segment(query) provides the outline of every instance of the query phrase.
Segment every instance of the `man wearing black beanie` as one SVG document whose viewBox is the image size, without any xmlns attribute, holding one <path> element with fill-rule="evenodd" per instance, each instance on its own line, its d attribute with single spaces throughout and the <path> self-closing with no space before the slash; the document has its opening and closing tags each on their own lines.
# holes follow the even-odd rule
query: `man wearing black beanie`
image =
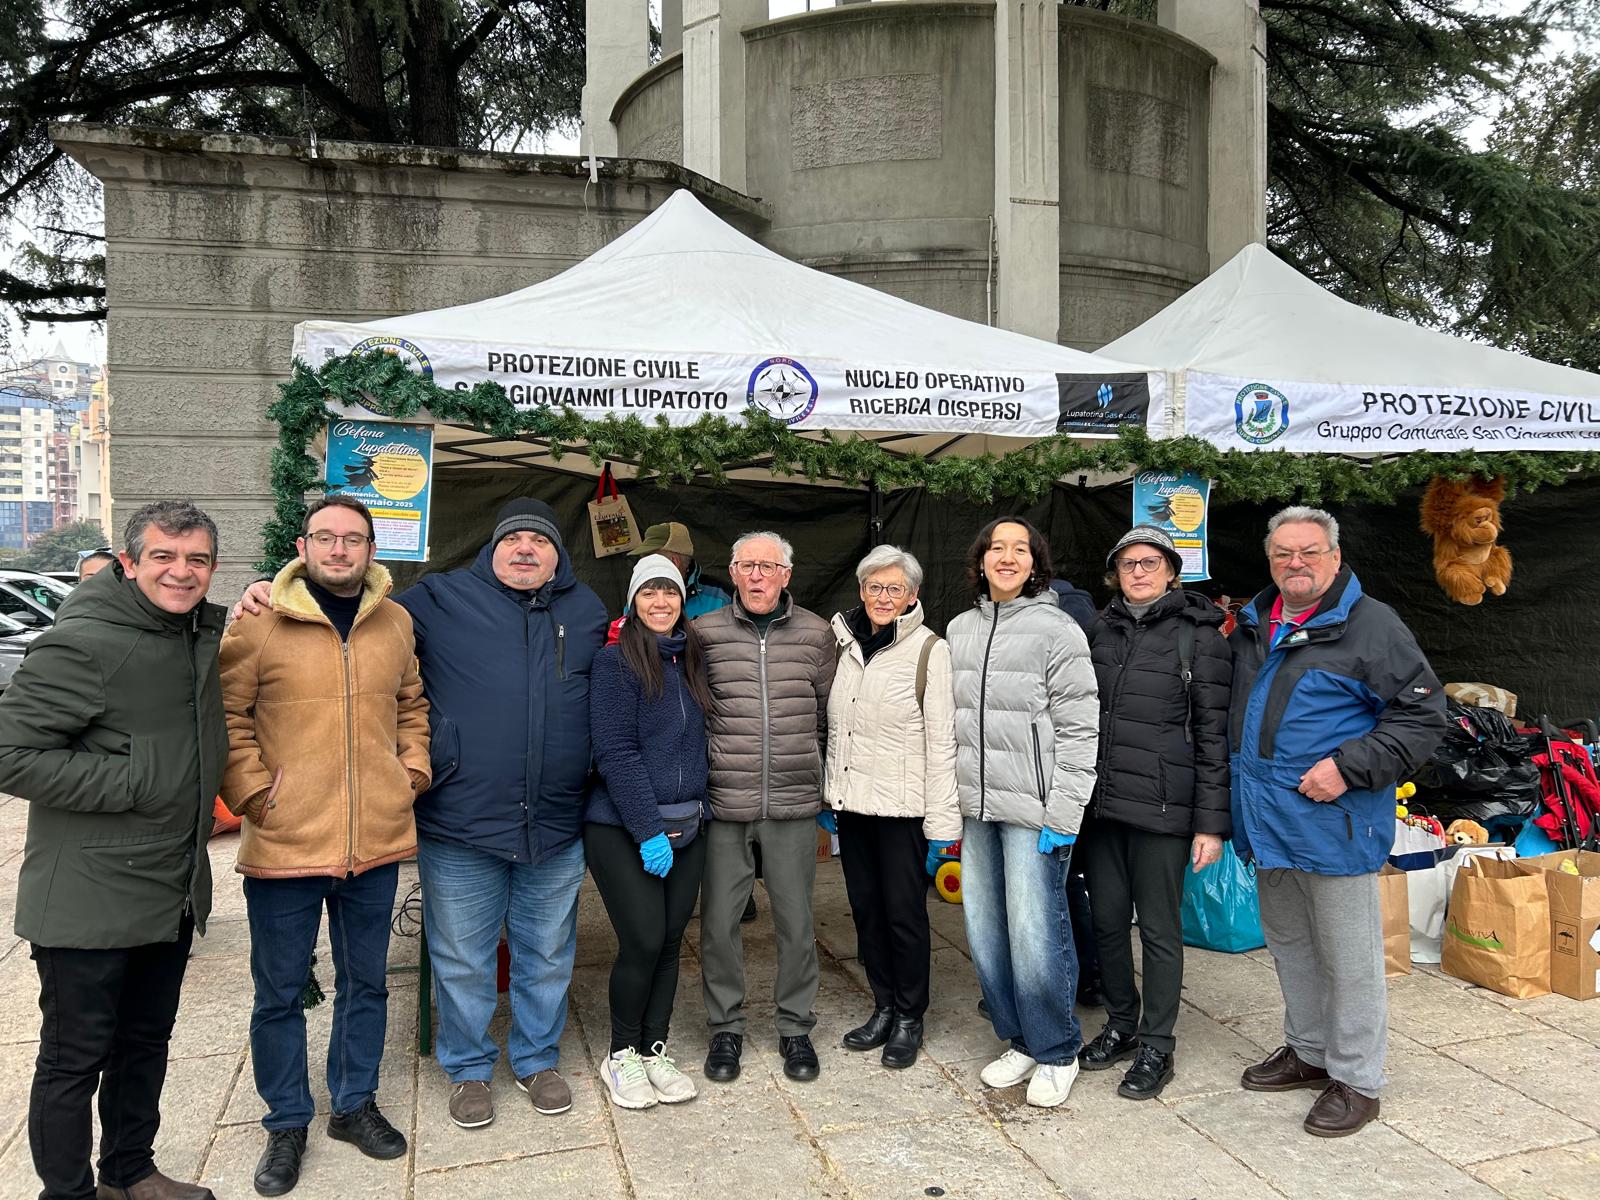
<svg viewBox="0 0 1600 1200">
<path fill-rule="evenodd" d="M 430 722 L 432 784 L 414 806 L 425 921 L 437 1001 L 437 1057 L 450 1082 L 449 1117 L 461 1128 L 485 1127 L 495 1119 L 490 1080 L 499 1051 L 488 1031 L 497 1002 L 496 952 L 503 925 L 511 951 L 511 1025 L 507 1047 L 517 1085 L 542 1115 L 570 1110 L 572 1093 L 556 1069 L 575 952 L 577 899 L 585 868 L 580 830 L 590 752 L 588 688 L 591 660 L 603 644 L 608 617 L 601 601 L 573 572 L 554 511 L 544 502 L 523 496 L 502 506 L 489 539 L 469 568 L 430 574 L 394 598 L 411 614 Z M 258 583 L 242 602 L 265 601 Z"/>
</svg>

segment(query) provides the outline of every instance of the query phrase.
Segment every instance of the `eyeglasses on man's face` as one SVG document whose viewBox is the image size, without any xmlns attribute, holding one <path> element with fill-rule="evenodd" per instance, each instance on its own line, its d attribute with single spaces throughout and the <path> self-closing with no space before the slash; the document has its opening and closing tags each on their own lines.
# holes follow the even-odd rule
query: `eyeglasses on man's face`
<svg viewBox="0 0 1600 1200">
<path fill-rule="evenodd" d="M 1158 570 L 1164 560 L 1161 556 L 1152 556 L 1135 559 L 1122 559 L 1118 561 L 1117 566 L 1120 574 L 1129 575 L 1139 572 L 1151 574 Z"/>
<path fill-rule="evenodd" d="M 1329 549 L 1319 549 L 1292 550 L 1276 549 L 1269 554 L 1269 559 L 1274 565 L 1287 566 L 1297 557 L 1307 566 L 1314 567 L 1326 556 L 1333 552 Z"/>
<path fill-rule="evenodd" d="M 307 535 L 307 540 L 313 545 L 322 550 L 330 549 L 337 541 L 347 550 L 359 550 L 371 541 L 368 535 L 357 533 L 339 535 L 326 531 L 319 531 Z"/>
<path fill-rule="evenodd" d="M 766 561 L 736 561 L 730 564 L 733 573 L 740 576 L 747 577 L 758 575 L 763 578 L 773 577 L 788 569 L 788 565 Z"/>
<path fill-rule="evenodd" d="M 893 600 L 900 600 L 909 594 L 909 589 L 906 585 L 897 583 L 883 584 L 874 582 L 865 584 L 863 588 L 864 594 L 871 599 L 886 596 Z"/>
</svg>

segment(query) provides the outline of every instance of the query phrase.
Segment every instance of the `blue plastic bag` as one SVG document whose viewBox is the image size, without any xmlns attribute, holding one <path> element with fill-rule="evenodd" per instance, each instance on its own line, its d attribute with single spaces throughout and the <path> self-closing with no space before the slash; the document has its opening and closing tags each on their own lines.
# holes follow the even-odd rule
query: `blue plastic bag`
<svg viewBox="0 0 1600 1200">
<path fill-rule="evenodd" d="M 1197 873 L 1186 870 L 1181 907 L 1182 936 L 1185 944 L 1215 951 L 1238 953 L 1262 947 L 1265 943 L 1259 915 L 1255 870 L 1241 861 L 1230 842 L 1225 842 L 1219 860 Z"/>
</svg>

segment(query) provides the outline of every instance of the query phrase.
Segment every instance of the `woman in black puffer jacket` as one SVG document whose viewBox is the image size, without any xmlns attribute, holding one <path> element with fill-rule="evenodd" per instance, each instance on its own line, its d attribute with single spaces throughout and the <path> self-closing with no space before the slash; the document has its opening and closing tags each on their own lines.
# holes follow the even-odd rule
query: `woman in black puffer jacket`
<svg viewBox="0 0 1600 1200">
<path fill-rule="evenodd" d="M 1182 983 L 1183 949 L 1180 910 L 1185 864 L 1198 870 L 1216 860 L 1230 831 L 1227 725 L 1231 678 L 1231 651 L 1220 630 L 1225 614 L 1206 598 L 1178 588 L 1182 560 L 1165 531 L 1141 525 L 1123 537 L 1109 555 L 1110 579 L 1119 592 L 1104 610 L 1090 640 L 1101 708 L 1097 778 L 1083 850 L 1108 1020 L 1102 1032 L 1080 1052 L 1080 1065 L 1087 1070 L 1105 1070 L 1122 1058 L 1135 1057 L 1117 1092 L 1132 1100 L 1157 1096 L 1174 1074 L 1174 1028 Z M 1143 1011 L 1134 978 L 1130 929 L 1136 908 L 1143 953 Z M 1184 658 L 1189 659 L 1190 681 L 1184 680 Z"/>
</svg>

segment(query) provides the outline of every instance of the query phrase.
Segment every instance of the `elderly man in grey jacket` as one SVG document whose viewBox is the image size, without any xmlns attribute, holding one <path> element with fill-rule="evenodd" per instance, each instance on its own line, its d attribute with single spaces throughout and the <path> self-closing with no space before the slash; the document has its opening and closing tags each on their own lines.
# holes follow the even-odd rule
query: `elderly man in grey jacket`
<svg viewBox="0 0 1600 1200">
<path fill-rule="evenodd" d="M 701 951 L 704 998 L 712 1037 L 704 1071 L 706 1079 L 726 1083 L 738 1077 L 745 1027 L 745 988 L 740 919 L 755 876 L 754 848 L 759 844 L 777 941 L 776 1022 L 787 1076 L 800 1082 L 815 1079 L 821 1069 L 809 1036 L 820 975 L 811 916 L 816 859 L 816 818 L 820 810 L 828 699 L 836 664 L 834 639 L 826 620 L 796 605 L 786 588 L 792 573 L 792 547 L 774 532 L 752 532 L 733 543 L 731 571 L 737 594 L 733 604 L 694 621 L 706 655 L 712 705 L 706 714 L 710 758 L 709 793 L 714 819 L 710 824 L 701 902 Z"/>
</svg>

